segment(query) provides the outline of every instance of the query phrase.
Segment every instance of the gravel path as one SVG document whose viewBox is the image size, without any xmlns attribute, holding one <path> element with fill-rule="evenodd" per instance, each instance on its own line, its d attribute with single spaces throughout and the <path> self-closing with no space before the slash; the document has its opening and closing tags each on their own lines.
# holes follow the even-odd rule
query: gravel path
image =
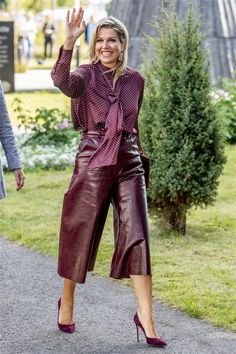
<svg viewBox="0 0 236 354">
<path fill-rule="evenodd" d="M 141 342 L 136 343 L 136 330 L 132 320 L 136 308 L 134 296 L 132 290 L 114 282 L 90 275 L 85 285 L 79 285 L 76 290 L 76 303 L 75 310 L 76 332 L 72 334 L 63 333 L 57 330 L 56 323 L 57 300 L 63 283 L 56 273 L 56 260 L 52 257 L 43 255 L 0 238 L 0 295 L 1 299 L 0 316 L 0 354 L 7 354 L 74 354 L 94 354 L 145 354 L 154 353 L 177 354 L 236 354 L 236 334 L 228 331 L 212 327 L 203 321 L 191 318 L 180 312 L 169 308 L 155 301 L 154 310 L 156 320 L 160 334 L 168 341 L 168 345 L 165 349 L 149 347 L 142 336 Z"/>
</svg>

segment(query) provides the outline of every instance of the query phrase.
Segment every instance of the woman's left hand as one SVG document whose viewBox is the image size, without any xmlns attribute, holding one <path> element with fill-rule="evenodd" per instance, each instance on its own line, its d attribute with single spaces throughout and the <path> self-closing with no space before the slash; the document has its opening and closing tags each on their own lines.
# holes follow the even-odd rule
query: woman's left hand
<svg viewBox="0 0 236 354">
<path fill-rule="evenodd" d="M 16 184 L 16 189 L 17 191 L 21 189 L 24 185 L 24 183 L 25 177 L 22 169 L 20 168 L 18 169 L 16 169 L 13 171 L 15 176 Z"/>
</svg>

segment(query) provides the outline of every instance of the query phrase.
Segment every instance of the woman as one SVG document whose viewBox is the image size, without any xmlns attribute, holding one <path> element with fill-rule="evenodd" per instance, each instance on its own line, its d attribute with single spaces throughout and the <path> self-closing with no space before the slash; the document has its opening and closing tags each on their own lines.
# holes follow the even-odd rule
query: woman
<svg viewBox="0 0 236 354">
<path fill-rule="evenodd" d="M 20 190 L 24 185 L 24 180 L 25 178 L 22 169 L 17 148 L 16 143 L 11 124 L 9 118 L 5 100 L 1 80 L 0 82 L 0 141 L 5 153 L 7 159 L 8 165 L 10 170 L 14 172 L 16 183 L 16 191 Z M 1 159 L 0 162 L 0 199 L 2 199 L 6 196 L 6 192 L 1 165 Z"/>
<path fill-rule="evenodd" d="M 110 202 L 113 203 L 115 227 L 115 250 L 112 261 L 110 276 L 114 278 L 131 277 L 138 303 L 138 310 L 134 317 L 135 326 L 145 333 L 147 343 L 156 346 L 166 346 L 165 341 L 157 336 L 152 317 L 152 290 L 147 218 L 146 191 L 144 173 L 140 155 L 142 152 L 138 136 L 138 126 L 137 119 L 143 97 L 144 79 L 137 71 L 127 67 L 128 32 L 123 23 L 112 17 L 102 20 L 97 24 L 92 36 L 90 48 L 91 64 L 82 65 L 71 73 L 70 68 L 72 53 L 76 40 L 84 33 L 85 27 L 82 8 L 76 13 L 75 9 L 68 11 L 66 21 L 66 38 L 63 46 L 60 50 L 59 57 L 52 71 L 53 82 L 63 93 L 72 98 L 72 118 L 75 129 L 82 131 L 82 138 L 76 158 L 73 175 L 68 190 L 65 194 L 61 222 L 58 272 L 64 279 L 64 288 L 58 303 L 58 326 L 60 330 L 72 333 L 75 329 L 73 314 L 74 290 L 77 283 L 84 283 L 87 272 L 93 270 L 98 247 Z"/>
</svg>

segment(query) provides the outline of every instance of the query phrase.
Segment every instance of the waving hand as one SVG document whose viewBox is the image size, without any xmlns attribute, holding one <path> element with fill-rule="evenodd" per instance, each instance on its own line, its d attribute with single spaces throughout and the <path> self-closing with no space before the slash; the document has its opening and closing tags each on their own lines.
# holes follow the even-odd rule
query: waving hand
<svg viewBox="0 0 236 354">
<path fill-rule="evenodd" d="M 86 24 L 83 18 L 84 14 L 84 10 L 80 7 L 76 14 L 76 9 L 74 8 L 71 10 L 72 11 L 68 10 L 66 18 L 66 39 L 64 45 L 64 49 L 72 49 L 77 39 L 84 33 Z"/>
</svg>

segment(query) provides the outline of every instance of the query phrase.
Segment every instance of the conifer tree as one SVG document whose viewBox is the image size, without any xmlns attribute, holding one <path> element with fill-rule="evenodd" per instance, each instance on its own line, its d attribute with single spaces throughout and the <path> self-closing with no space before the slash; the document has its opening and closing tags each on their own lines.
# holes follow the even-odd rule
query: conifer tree
<svg viewBox="0 0 236 354">
<path fill-rule="evenodd" d="M 174 13 L 166 11 L 158 21 L 152 24 L 156 30 L 156 37 L 149 37 L 149 43 L 152 48 L 152 62 L 144 64 L 144 74 L 146 78 L 146 86 L 143 106 L 141 113 L 141 124 L 142 140 L 146 154 L 150 156 L 152 162 L 151 175 L 151 183 L 149 188 L 148 195 L 151 204 L 161 214 L 169 228 L 185 235 L 186 229 L 186 218 L 187 210 L 194 206 L 204 207 L 214 202 L 217 192 L 219 177 L 222 172 L 225 160 L 223 148 L 223 139 L 211 95 L 211 86 L 209 76 L 209 67 L 206 50 L 202 46 L 202 35 L 199 28 L 199 20 L 196 16 L 196 10 L 190 6 L 183 22 L 177 19 Z"/>
</svg>

